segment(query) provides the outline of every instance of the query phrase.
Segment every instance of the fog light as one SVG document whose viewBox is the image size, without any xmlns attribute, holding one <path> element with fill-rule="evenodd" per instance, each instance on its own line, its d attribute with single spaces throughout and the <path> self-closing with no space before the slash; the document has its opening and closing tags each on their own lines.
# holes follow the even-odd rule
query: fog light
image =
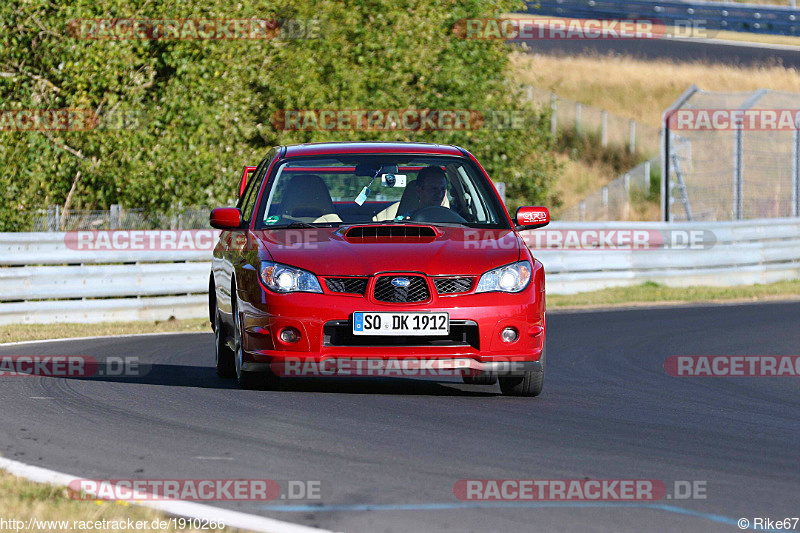
<svg viewBox="0 0 800 533">
<path fill-rule="evenodd" d="M 299 331 L 292 327 L 288 327 L 281 330 L 280 334 L 280 338 L 282 342 L 291 344 L 296 342 L 300 339 L 300 335 Z"/>
<path fill-rule="evenodd" d="M 518 332 L 515 328 L 509 327 L 502 330 L 501 335 L 503 342 L 510 343 L 515 342 L 518 338 Z"/>
</svg>

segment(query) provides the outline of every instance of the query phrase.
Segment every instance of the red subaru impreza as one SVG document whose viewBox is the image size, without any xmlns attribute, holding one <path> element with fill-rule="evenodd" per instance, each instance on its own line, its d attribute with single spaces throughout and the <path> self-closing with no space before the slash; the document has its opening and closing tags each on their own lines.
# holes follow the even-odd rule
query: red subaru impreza
<svg viewBox="0 0 800 533">
<path fill-rule="evenodd" d="M 209 314 L 215 332 L 216 366 L 219 376 L 236 378 L 244 388 L 273 388 L 285 376 L 400 375 L 459 375 L 469 384 L 499 384 L 504 394 L 537 396 L 544 383 L 546 323 L 544 269 L 527 248 L 517 231 L 542 227 L 550 221 L 547 208 L 521 207 L 512 220 L 483 168 L 470 153 L 459 147 L 417 143 L 325 143 L 274 147 L 257 167 L 245 167 L 237 207 L 212 210 L 211 226 L 223 230 L 214 251 L 209 292 Z"/>
</svg>

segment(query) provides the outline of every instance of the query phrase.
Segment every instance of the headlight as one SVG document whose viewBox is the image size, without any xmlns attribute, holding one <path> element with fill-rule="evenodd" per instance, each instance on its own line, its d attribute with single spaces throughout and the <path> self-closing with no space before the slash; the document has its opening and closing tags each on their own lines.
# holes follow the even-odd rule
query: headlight
<svg viewBox="0 0 800 533">
<path fill-rule="evenodd" d="M 527 261 L 521 261 L 491 270 L 483 274 L 480 279 L 475 293 L 498 291 L 515 293 L 524 290 L 530 282 L 532 269 L 531 264 Z"/>
<path fill-rule="evenodd" d="M 319 282 L 315 275 L 308 271 L 269 261 L 262 261 L 260 275 L 263 282 L 268 288 L 276 292 L 282 293 L 297 292 L 306 292 L 323 293 Z"/>
</svg>

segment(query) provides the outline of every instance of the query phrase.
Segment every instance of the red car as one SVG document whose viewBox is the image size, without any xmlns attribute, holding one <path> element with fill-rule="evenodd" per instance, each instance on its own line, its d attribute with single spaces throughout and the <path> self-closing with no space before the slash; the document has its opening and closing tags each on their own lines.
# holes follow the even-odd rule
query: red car
<svg viewBox="0 0 800 533">
<path fill-rule="evenodd" d="M 512 220 L 484 169 L 468 151 L 455 146 L 415 143 L 325 143 L 274 147 L 257 167 L 245 167 L 237 207 L 212 210 L 211 226 L 223 230 L 214 251 L 209 291 L 209 309 L 216 340 L 216 366 L 219 376 L 235 376 L 244 388 L 274 388 L 285 376 L 372 375 L 457 375 L 470 384 L 493 384 L 498 381 L 504 394 L 537 396 L 544 383 L 546 322 L 544 269 L 527 248 L 517 231 L 545 226 L 550 220 L 546 207 L 522 207 Z"/>
</svg>

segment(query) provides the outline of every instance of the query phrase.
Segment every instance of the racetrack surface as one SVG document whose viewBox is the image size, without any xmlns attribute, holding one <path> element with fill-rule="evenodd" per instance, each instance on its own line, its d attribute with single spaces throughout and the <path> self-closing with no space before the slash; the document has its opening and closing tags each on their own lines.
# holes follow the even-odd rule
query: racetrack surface
<svg viewBox="0 0 800 533">
<path fill-rule="evenodd" d="M 673 39 L 641 40 L 600 40 L 592 41 L 570 40 L 545 40 L 527 41 L 529 53 L 536 53 L 570 55 L 578 55 L 587 53 L 625 55 L 645 60 L 664 59 L 679 62 L 704 62 L 748 66 L 762 66 L 781 65 L 787 68 L 800 68 L 800 47 L 792 47 L 751 44 L 739 44 L 733 41 L 723 42 L 708 40 L 687 40 Z M 521 41 L 510 41 L 516 43 Z"/>
<path fill-rule="evenodd" d="M 0 347 L 0 355 L 46 355 L 136 356 L 153 367 L 147 377 L 78 379 L 39 377 L 0 377 L 0 453 L 8 458 L 92 479 L 265 478 L 281 480 L 320 480 L 329 488 L 323 501 L 219 502 L 214 505 L 340 531 L 562 531 L 601 532 L 638 531 L 737 531 L 736 520 L 742 517 L 792 518 L 800 513 L 800 378 L 679 378 L 667 376 L 662 365 L 669 355 L 800 355 L 800 303 L 761 304 L 549 314 L 548 327 L 548 371 L 544 393 L 536 399 L 501 397 L 498 387 L 467 386 L 458 382 L 400 379 L 295 380 L 274 392 L 244 391 L 213 373 L 212 333 L 64 341 Z M 707 499 L 625 504 L 610 502 L 523 502 L 504 506 L 489 502 L 482 507 L 455 499 L 452 488 L 457 479 L 658 479 L 672 492 L 673 480 L 707 481 Z"/>
</svg>

